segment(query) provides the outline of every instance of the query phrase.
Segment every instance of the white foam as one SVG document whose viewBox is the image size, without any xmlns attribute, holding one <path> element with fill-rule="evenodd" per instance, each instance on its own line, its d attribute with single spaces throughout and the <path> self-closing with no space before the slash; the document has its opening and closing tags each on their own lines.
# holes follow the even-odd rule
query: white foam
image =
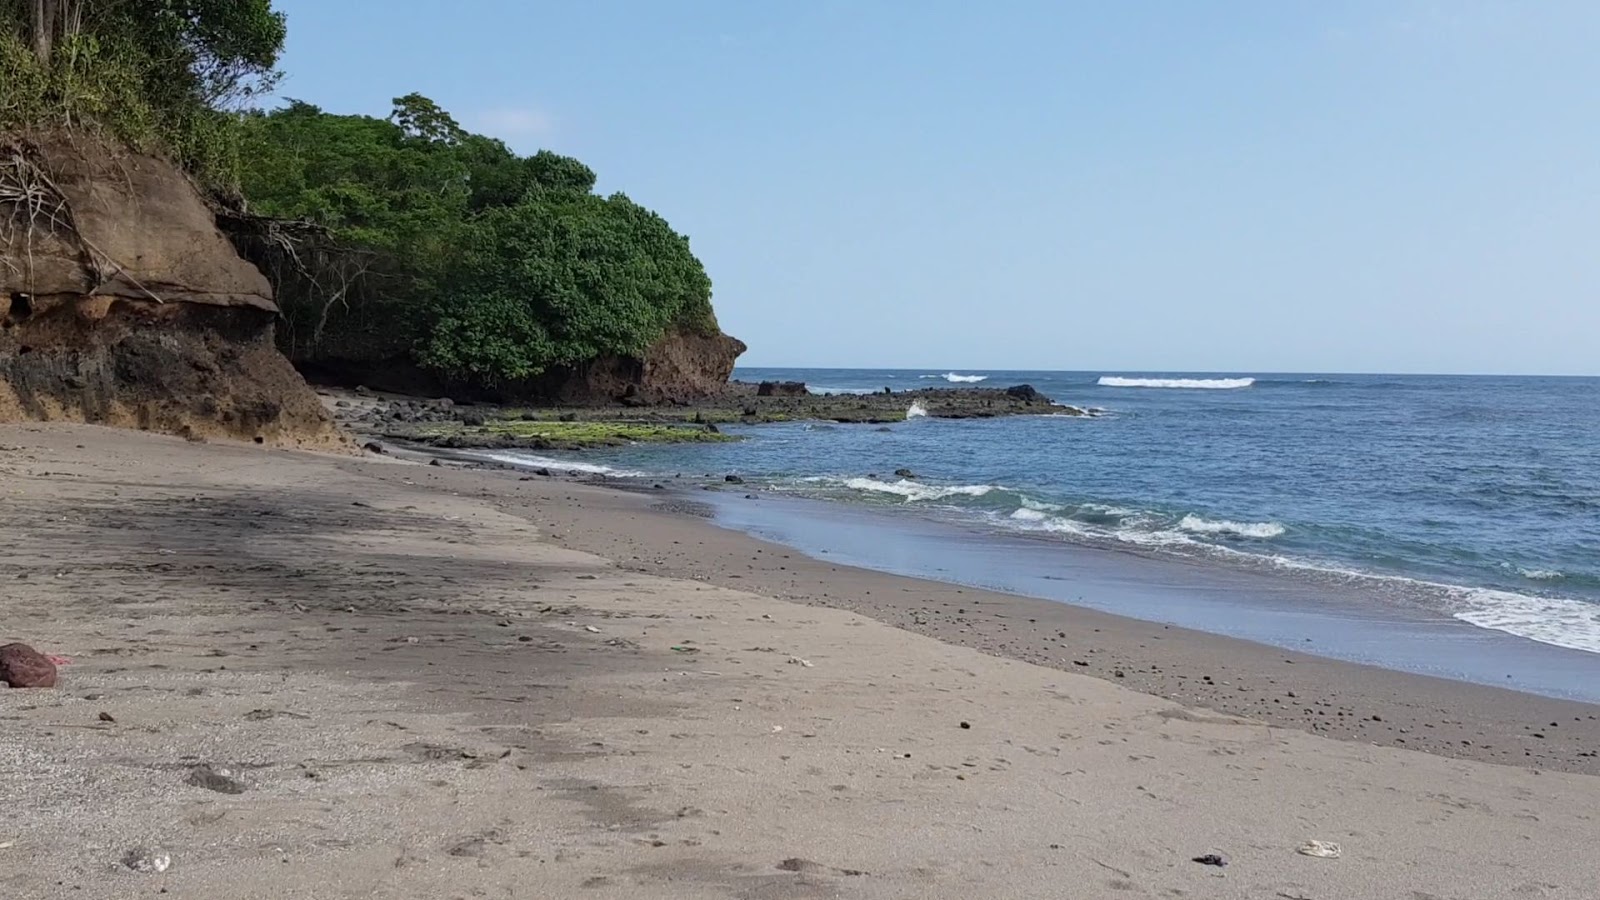
<svg viewBox="0 0 1600 900">
<path fill-rule="evenodd" d="M 919 417 L 927 417 L 928 413 L 921 401 L 913 401 L 906 413 L 906 418 L 909 419 Z"/>
<path fill-rule="evenodd" d="M 908 502 L 935 500 L 958 496 L 980 497 L 1000 488 L 993 485 L 971 485 L 943 487 L 924 484 L 907 479 L 891 482 L 867 478 L 849 478 L 842 483 L 845 487 L 855 490 L 901 496 Z"/>
<path fill-rule="evenodd" d="M 1555 570 L 1519 568 L 1518 571 L 1522 576 L 1531 580 L 1555 580 L 1565 578 L 1564 573 Z"/>
<path fill-rule="evenodd" d="M 1196 534 L 1225 534 L 1250 538 L 1269 539 L 1282 535 L 1286 530 L 1284 526 L 1275 522 L 1243 523 L 1226 520 L 1208 520 L 1192 514 L 1187 514 L 1177 524 L 1178 529 Z"/>
<path fill-rule="evenodd" d="M 599 474 L 617 477 L 642 477 L 645 473 L 597 464 L 522 453 L 483 453 L 482 457 L 494 461 L 527 468 L 547 468 L 564 472 L 573 471 L 589 474 Z"/>
<path fill-rule="evenodd" d="M 1101 376 L 1098 380 L 1099 386 L 1186 389 L 1236 389 L 1249 387 L 1255 383 L 1255 379 L 1251 377 L 1212 379 L 1160 378 L 1132 378 L 1112 376 Z"/>
<path fill-rule="evenodd" d="M 1025 506 L 1014 511 L 1010 516 L 1011 519 L 1022 522 L 1044 522 L 1050 518 L 1047 511 L 1029 508 Z"/>
<path fill-rule="evenodd" d="M 1568 648 L 1600 653 L 1600 605 L 1572 599 L 1541 597 L 1488 589 L 1460 589 L 1457 599 L 1462 608 L 1453 614 L 1456 618 L 1477 626 L 1498 630 L 1540 642 Z"/>
<path fill-rule="evenodd" d="M 810 394 L 823 396 L 846 395 L 865 395 L 879 393 L 881 388 L 865 388 L 821 386 L 808 385 L 807 390 Z"/>
</svg>

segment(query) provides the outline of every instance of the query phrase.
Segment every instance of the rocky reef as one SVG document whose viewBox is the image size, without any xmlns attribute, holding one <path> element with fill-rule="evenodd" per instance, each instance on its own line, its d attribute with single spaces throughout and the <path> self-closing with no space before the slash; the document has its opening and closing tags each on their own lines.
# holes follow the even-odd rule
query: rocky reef
<svg viewBox="0 0 1600 900">
<path fill-rule="evenodd" d="M 1007 388 L 942 388 L 858 395 L 814 395 L 800 383 L 759 385 L 732 381 L 703 399 L 672 404 L 625 406 L 516 406 L 380 395 L 366 388 L 329 398 L 337 419 L 349 429 L 368 438 L 450 449 L 577 449 L 640 442 L 708 442 L 735 439 L 719 430 L 721 425 L 746 425 L 805 420 L 881 425 L 917 417 L 971 419 L 1021 415 L 1090 416 L 1094 412 L 1059 404 L 1026 384 Z"/>
<path fill-rule="evenodd" d="M 0 420 L 71 420 L 175 433 L 193 437 L 221 436 L 282 444 L 334 444 L 340 440 L 317 398 L 273 344 L 277 311 L 267 279 L 241 258 L 217 228 L 212 212 L 188 178 L 164 160 L 123 150 L 80 133 L 69 136 L 0 136 Z"/>
</svg>

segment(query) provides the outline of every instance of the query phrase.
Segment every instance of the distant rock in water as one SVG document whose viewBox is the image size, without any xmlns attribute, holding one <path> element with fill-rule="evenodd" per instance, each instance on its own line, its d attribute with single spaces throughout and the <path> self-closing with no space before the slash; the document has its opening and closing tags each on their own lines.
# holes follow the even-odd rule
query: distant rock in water
<svg viewBox="0 0 1600 900">
<path fill-rule="evenodd" d="M 1008 396 L 1026 403 L 1051 403 L 1050 399 L 1038 391 L 1032 385 L 1024 384 L 1007 388 L 1005 392 Z"/>
<path fill-rule="evenodd" d="M 190 180 L 165 160 L 114 148 L 85 133 L 34 138 L 0 135 L 0 220 L 13 226 L 0 230 L 0 421 L 80 421 L 197 436 L 222 436 L 278 443 L 333 442 L 336 434 L 316 396 L 274 346 L 273 331 L 278 312 L 267 278 L 237 255 Z M 2 188 L 26 185 L 39 206 L 25 210 Z"/>
<path fill-rule="evenodd" d="M 776 396 L 781 397 L 791 397 L 806 396 L 809 392 L 805 383 L 798 381 L 777 382 L 773 381 L 764 381 L 759 384 L 757 390 L 757 396 L 766 397 Z"/>
</svg>

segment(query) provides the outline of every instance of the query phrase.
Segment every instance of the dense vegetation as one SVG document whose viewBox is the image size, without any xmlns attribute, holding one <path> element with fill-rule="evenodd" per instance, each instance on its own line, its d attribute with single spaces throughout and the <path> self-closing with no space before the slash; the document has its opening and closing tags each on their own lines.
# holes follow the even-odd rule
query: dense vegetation
<svg viewBox="0 0 1600 900">
<path fill-rule="evenodd" d="M 167 152 L 210 185 L 226 186 L 237 166 L 236 124 L 232 112 L 275 85 L 275 65 L 285 40 L 285 18 L 271 9 L 270 0 L 0 0 L 0 130 L 61 128 L 101 130 L 137 148 Z"/>
<path fill-rule="evenodd" d="M 299 101 L 269 112 L 246 109 L 275 85 L 286 25 L 269 0 L 0 0 L 0 130 L 93 129 L 134 147 L 171 156 L 236 211 L 227 217 L 238 243 L 275 283 L 284 313 L 284 347 L 296 361 L 404 359 L 456 382 L 480 387 L 519 382 L 606 354 L 637 355 L 672 327 L 713 330 L 709 280 L 688 245 L 663 219 L 620 194 L 597 196 L 594 173 L 578 161 L 549 152 L 520 157 L 496 139 L 468 133 L 434 103 L 416 93 L 397 99 L 389 118 L 331 114 Z"/>
<path fill-rule="evenodd" d="M 495 139 L 468 133 L 429 99 L 413 94 L 397 99 L 389 119 L 328 114 L 304 102 L 244 117 L 242 144 L 250 164 L 241 172 L 241 186 L 253 212 L 275 220 L 314 224 L 314 228 L 286 226 L 259 243 L 268 252 L 256 253 L 279 284 L 291 351 L 297 358 L 378 358 L 409 353 L 424 368 L 469 385 L 492 385 L 531 378 L 552 367 L 574 365 L 603 354 L 637 355 L 674 325 L 713 329 L 709 280 L 684 239 L 661 218 L 620 194 L 594 195 L 595 174 L 578 161 L 546 151 L 522 158 Z"/>
</svg>

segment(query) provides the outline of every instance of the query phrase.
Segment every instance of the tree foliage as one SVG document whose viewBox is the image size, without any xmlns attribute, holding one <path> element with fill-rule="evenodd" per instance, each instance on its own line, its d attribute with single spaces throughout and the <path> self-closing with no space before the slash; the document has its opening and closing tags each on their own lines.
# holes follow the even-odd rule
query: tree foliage
<svg viewBox="0 0 1600 900">
<path fill-rule="evenodd" d="M 0 0 L 0 128 L 97 128 L 139 148 L 169 152 L 192 171 L 217 184 L 228 184 L 235 172 L 234 120 L 229 111 L 272 87 L 276 79 L 275 66 L 285 38 L 285 17 L 272 10 L 270 0 Z"/>
<path fill-rule="evenodd" d="M 388 119 L 328 114 L 304 102 L 244 117 L 244 145 L 251 164 L 242 175 L 241 187 L 255 214 L 315 224 L 317 239 L 279 244 L 265 267 L 274 275 L 289 324 L 285 331 L 292 354 L 304 360 L 325 356 L 381 357 L 405 352 L 430 371 L 470 385 L 493 386 L 535 377 L 555 366 L 572 366 L 605 354 L 638 355 L 671 327 L 713 328 L 709 279 L 687 243 L 665 220 L 622 195 L 596 196 L 594 172 L 576 160 L 546 151 L 522 158 L 493 138 L 468 133 L 431 100 L 413 93 L 398 99 Z"/>
</svg>

